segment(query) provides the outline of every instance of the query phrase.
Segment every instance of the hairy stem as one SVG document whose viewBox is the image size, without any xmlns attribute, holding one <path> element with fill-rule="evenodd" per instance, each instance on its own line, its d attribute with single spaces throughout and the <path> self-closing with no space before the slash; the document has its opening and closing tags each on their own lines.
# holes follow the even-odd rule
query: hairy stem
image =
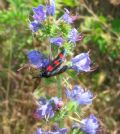
<svg viewBox="0 0 120 134">
<path fill-rule="evenodd" d="M 62 82 L 62 78 L 60 74 L 57 78 L 57 88 L 58 92 L 57 90 L 58 98 L 62 98 L 62 84 L 61 86 Z M 62 120 L 60 121 L 59 122 L 59 126 L 61 129 L 64 125 L 64 121 Z"/>
<path fill-rule="evenodd" d="M 61 82 L 61 77 L 60 74 L 57 78 L 57 83 L 58 95 L 59 98 L 62 98 L 62 88 L 61 84 L 62 80 Z"/>
</svg>

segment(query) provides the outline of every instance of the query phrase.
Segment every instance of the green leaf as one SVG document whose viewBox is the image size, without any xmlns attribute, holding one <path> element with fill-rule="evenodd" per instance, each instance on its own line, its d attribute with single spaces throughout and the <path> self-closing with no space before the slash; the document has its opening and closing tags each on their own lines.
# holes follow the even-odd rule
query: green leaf
<svg viewBox="0 0 120 134">
<path fill-rule="evenodd" d="M 120 34 L 120 19 L 113 19 L 111 23 L 112 23 L 112 30 L 117 33 Z"/>
</svg>

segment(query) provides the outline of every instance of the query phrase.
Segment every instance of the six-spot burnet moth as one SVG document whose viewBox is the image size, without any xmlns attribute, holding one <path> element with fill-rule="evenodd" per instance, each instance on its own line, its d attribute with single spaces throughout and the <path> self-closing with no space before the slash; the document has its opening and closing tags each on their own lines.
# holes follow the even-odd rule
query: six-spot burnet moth
<svg viewBox="0 0 120 134">
<path fill-rule="evenodd" d="M 46 78 L 50 77 L 55 76 L 64 72 L 68 69 L 68 66 L 66 65 L 62 66 L 60 65 L 64 62 L 66 54 L 66 50 L 64 49 L 63 49 L 54 60 L 50 61 L 50 62 L 46 67 L 42 69 L 42 73 L 39 74 L 39 76 L 33 78 L 44 78 L 42 77 Z"/>
</svg>

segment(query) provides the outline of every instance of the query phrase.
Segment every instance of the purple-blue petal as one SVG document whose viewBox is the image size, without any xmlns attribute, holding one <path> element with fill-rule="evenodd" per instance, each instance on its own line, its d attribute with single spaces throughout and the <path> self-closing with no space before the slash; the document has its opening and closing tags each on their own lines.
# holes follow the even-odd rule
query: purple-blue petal
<svg viewBox="0 0 120 134">
<path fill-rule="evenodd" d="M 62 17 L 62 18 L 65 22 L 70 24 L 73 23 L 73 20 L 71 16 L 70 17 L 70 12 L 66 9 L 65 8 L 65 12 L 63 16 Z"/>
<path fill-rule="evenodd" d="M 38 129 L 37 127 L 36 134 L 43 134 L 42 130 L 39 128 Z"/>
<path fill-rule="evenodd" d="M 51 106 L 47 104 L 40 106 L 40 108 L 37 108 L 36 112 L 33 114 L 35 115 L 37 119 L 41 119 L 46 117 L 51 118 L 54 116 L 54 112 L 52 106 Z"/>
<path fill-rule="evenodd" d="M 65 128 L 63 128 L 59 130 L 59 133 L 62 134 L 66 134 L 67 133 L 67 129 Z"/>
<path fill-rule="evenodd" d="M 47 102 L 46 98 L 42 97 L 40 97 L 40 99 L 38 101 L 39 105 L 45 105 Z"/>
<path fill-rule="evenodd" d="M 32 32 L 37 32 L 41 26 L 39 22 L 37 21 L 32 21 L 34 22 L 30 22 L 29 27 L 31 31 L 32 29 Z"/>
<path fill-rule="evenodd" d="M 91 104 L 93 99 L 93 94 L 89 91 L 88 91 L 80 95 L 78 95 L 79 100 L 78 98 L 77 100 L 78 104 L 82 105 Z M 80 98 L 79 99 L 79 97 L 80 97 Z"/>
<path fill-rule="evenodd" d="M 39 99 L 38 102 L 39 105 L 34 114 L 37 119 L 47 118 L 45 117 L 49 118 L 52 118 L 54 116 L 54 112 L 53 107 L 50 101 L 42 97 L 42 98 Z"/>
<path fill-rule="evenodd" d="M 53 45 L 61 46 L 62 45 L 64 40 L 63 39 L 62 37 L 58 37 L 54 38 L 50 38 L 50 43 L 55 44 Z"/>
<path fill-rule="evenodd" d="M 58 127 L 58 130 L 53 132 L 51 131 L 46 132 L 42 131 L 39 127 L 38 129 L 37 127 L 36 134 L 67 134 L 67 129 L 65 128 L 63 128 L 59 129 Z"/>
<path fill-rule="evenodd" d="M 45 20 L 46 18 L 46 12 L 44 10 L 44 6 L 42 5 L 37 6 L 39 7 L 33 8 L 34 14 L 33 16 L 34 20 L 41 22 Z"/>
<path fill-rule="evenodd" d="M 46 10 L 47 14 L 53 16 L 55 13 L 55 0 L 50 0 L 50 5 L 46 5 Z"/>
<path fill-rule="evenodd" d="M 45 58 L 43 54 L 36 50 L 31 50 L 33 51 L 28 52 L 27 56 L 29 60 L 30 64 L 32 64 L 36 66 L 36 68 L 40 68 L 39 69 L 46 67 L 49 63 L 49 60 Z"/>
<path fill-rule="evenodd" d="M 83 88 L 77 85 L 76 84 L 73 88 L 73 90 L 69 91 L 71 90 L 66 89 L 66 94 L 68 98 L 76 101 L 76 100 L 78 97 L 78 95 L 83 93 L 84 92 Z"/>
<path fill-rule="evenodd" d="M 78 35 L 78 31 L 74 28 L 69 32 L 68 39 L 69 41 L 74 43 L 75 44 L 77 40 Z"/>
<path fill-rule="evenodd" d="M 78 72 L 85 71 L 86 72 L 90 71 L 91 68 L 90 67 L 91 61 L 89 55 L 89 53 L 82 53 L 78 55 L 73 58 L 72 57 L 71 63 L 72 61 L 72 68 Z"/>
<path fill-rule="evenodd" d="M 73 91 L 77 94 L 78 93 L 83 93 L 84 91 L 82 87 L 78 85 L 76 85 L 73 87 Z"/>
<path fill-rule="evenodd" d="M 78 55 L 71 59 L 73 60 L 71 60 L 73 63 L 78 62 L 81 60 L 86 59 L 86 58 L 89 59 L 90 62 L 89 53 L 82 53 Z"/>
<path fill-rule="evenodd" d="M 39 5 L 38 7 L 33 8 L 34 13 L 38 15 L 39 15 L 44 12 L 44 6 L 43 5 Z"/>
<path fill-rule="evenodd" d="M 83 119 L 81 122 L 82 122 L 81 127 L 82 130 L 88 134 L 96 134 L 98 130 L 99 126 L 98 120 L 97 119 L 94 115 L 90 115 L 90 117 L 88 118 Z"/>
<path fill-rule="evenodd" d="M 67 134 L 67 128 L 58 128 L 58 126 L 56 130 L 53 130 L 53 132 L 49 132 L 49 134 Z"/>
<path fill-rule="evenodd" d="M 76 102 L 80 105 L 82 105 L 91 104 L 93 99 L 93 95 L 89 90 L 87 91 L 83 91 L 85 90 L 81 87 L 77 85 L 76 86 L 75 85 L 71 91 L 67 89 L 66 88 L 66 93 L 67 99 L 68 97 L 71 101 L 72 100 Z"/>
</svg>

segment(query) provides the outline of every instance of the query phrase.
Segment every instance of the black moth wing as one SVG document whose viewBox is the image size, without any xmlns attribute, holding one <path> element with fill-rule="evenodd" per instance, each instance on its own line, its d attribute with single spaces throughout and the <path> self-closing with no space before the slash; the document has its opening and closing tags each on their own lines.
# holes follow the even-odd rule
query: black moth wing
<svg viewBox="0 0 120 134">
<path fill-rule="evenodd" d="M 68 69 L 68 66 L 66 65 L 62 67 L 60 67 L 57 69 L 51 72 L 47 72 L 43 73 L 43 77 L 47 77 L 46 78 L 50 77 L 55 76 L 64 72 Z"/>
<path fill-rule="evenodd" d="M 59 66 L 60 68 L 60 66 L 63 62 L 65 58 L 66 53 L 67 52 L 63 49 L 53 61 L 51 61 L 49 65 L 45 68 L 45 72 L 52 72 L 58 68 Z"/>
</svg>

